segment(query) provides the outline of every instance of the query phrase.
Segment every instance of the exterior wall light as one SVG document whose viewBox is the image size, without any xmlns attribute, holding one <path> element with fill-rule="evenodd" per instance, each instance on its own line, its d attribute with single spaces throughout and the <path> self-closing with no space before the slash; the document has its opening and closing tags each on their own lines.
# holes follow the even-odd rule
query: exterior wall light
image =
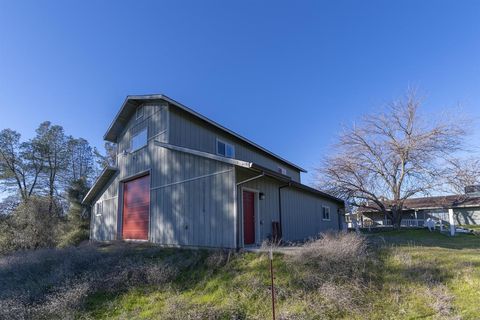
<svg viewBox="0 0 480 320">
<path fill-rule="evenodd" d="M 259 194 L 259 198 L 260 200 L 264 200 L 265 198 L 265 194 L 261 192 Z"/>
</svg>

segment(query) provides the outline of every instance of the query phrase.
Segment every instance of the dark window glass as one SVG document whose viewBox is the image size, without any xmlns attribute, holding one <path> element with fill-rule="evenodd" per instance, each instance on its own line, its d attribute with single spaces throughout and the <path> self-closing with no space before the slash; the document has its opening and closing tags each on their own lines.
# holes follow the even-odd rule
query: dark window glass
<svg viewBox="0 0 480 320">
<path fill-rule="evenodd" d="M 217 143 L 217 153 L 220 155 L 225 156 L 226 148 L 225 144 L 223 142 L 219 141 Z"/>
</svg>

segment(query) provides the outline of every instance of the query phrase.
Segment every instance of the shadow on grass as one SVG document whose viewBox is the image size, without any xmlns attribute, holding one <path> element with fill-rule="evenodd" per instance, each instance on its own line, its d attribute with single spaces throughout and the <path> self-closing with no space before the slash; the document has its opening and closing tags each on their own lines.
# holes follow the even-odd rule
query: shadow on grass
<svg viewBox="0 0 480 320">
<path fill-rule="evenodd" d="M 382 246 L 385 245 L 413 246 L 432 247 L 437 247 L 449 249 L 456 249 L 460 250 L 465 249 L 480 249 L 480 236 L 473 234 L 457 234 L 456 236 L 452 237 L 446 234 L 435 231 L 431 232 L 425 229 L 404 229 L 400 230 L 388 231 L 372 233 L 365 233 L 365 234 L 373 244 Z"/>
</svg>

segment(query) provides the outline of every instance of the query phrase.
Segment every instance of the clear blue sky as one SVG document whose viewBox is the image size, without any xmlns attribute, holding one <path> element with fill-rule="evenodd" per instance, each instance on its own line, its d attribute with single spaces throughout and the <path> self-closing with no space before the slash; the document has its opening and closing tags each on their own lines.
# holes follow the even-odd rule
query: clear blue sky
<svg viewBox="0 0 480 320">
<path fill-rule="evenodd" d="M 47 120 L 63 125 L 69 134 L 86 138 L 94 145 L 101 146 L 103 135 L 127 94 L 164 93 L 309 170 L 313 168 L 334 139 L 339 126 L 402 94 L 409 85 L 420 87 L 427 97 L 427 112 L 459 104 L 474 118 L 480 118 L 480 1 L 179 1 L 0 1 L 0 128 L 10 127 L 30 138 L 40 121 Z M 303 181 L 310 182 L 308 174 Z"/>
</svg>

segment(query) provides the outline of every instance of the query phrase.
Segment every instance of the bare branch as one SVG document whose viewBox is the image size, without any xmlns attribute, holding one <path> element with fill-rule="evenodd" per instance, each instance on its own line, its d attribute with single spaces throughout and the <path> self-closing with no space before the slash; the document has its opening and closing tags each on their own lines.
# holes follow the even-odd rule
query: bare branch
<svg viewBox="0 0 480 320">
<path fill-rule="evenodd" d="M 400 213 L 405 200 L 414 196 L 427 194 L 433 190 L 439 189 L 448 168 L 446 164 L 452 155 L 462 150 L 466 133 L 461 122 L 454 118 L 436 119 L 432 116 L 427 119 L 420 115 L 421 101 L 414 90 L 410 90 L 403 98 L 388 104 L 383 111 L 364 116 L 359 123 L 351 128 L 344 129 L 333 149 L 333 155 L 325 157 L 317 171 L 321 187 L 333 194 L 344 197 L 354 206 L 378 210 L 387 215 L 391 214 L 394 222 L 400 224 Z M 388 199 L 388 207 L 384 202 Z"/>
</svg>

